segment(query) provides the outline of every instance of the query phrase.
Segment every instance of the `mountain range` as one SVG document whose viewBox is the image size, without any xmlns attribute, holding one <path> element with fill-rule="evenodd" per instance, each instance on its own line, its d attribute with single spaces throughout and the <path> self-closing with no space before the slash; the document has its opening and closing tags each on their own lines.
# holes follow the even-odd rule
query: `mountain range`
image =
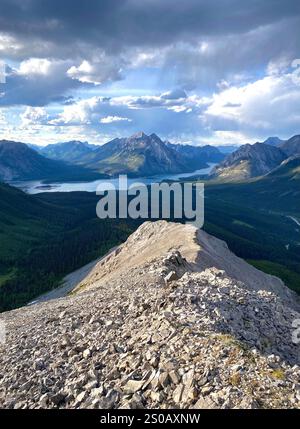
<svg viewBox="0 0 300 429">
<path fill-rule="evenodd" d="M 300 156 L 300 135 L 296 135 L 284 142 L 279 146 L 284 152 L 288 156 Z"/>
<path fill-rule="evenodd" d="M 70 163 L 75 163 L 79 161 L 82 157 L 96 149 L 97 147 L 96 145 L 92 145 L 87 142 L 76 141 L 63 142 L 62 143 L 50 144 L 44 147 L 35 145 L 31 145 L 31 147 L 42 155 L 48 158 L 56 160 L 64 161 Z"/>
<path fill-rule="evenodd" d="M 252 145 L 250 144 L 243 145 L 236 151 L 229 155 L 216 167 L 212 173 L 213 176 L 221 180 L 232 181 L 241 180 L 266 174 L 281 163 L 286 157 L 285 153 L 279 148 L 269 145 L 261 143 L 256 143 Z"/>
<path fill-rule="evenodd" d="M 7 181 L 28 180 L 71 181 L 82 180 L 96 180 L 97 178 L 101 178 L 101 175 L 86 169 L 84 167 L 72 165 L 59 161 L 49 159 L 41 155 L 23 143 L 11 141 L 3 140 L 0 143 L 0 181 L 9 182 Z"/>
<path fill-rule="evenodd" d="M 196 147 L 189 145 L 177 145 L 162 141 L 156 134 L 147 135 L 141 132 L 127 138 L 117 138 L 101 146 L 92 145 L 86 142 L 72 141 L 48 145 L 44 147 L 11 141 L 0 141 L 0 180 L 5 181 L 27 180 L 72 181 L 94 180 L 104 177 L 120 174 L 127 174 L 133 176 L 146 176 L 162 174 L 173 174 L 188 172 L 208 167 L 208 163 L 217 163 L 225 157 L 217 148 L 210 146 Z"/>
<path fill-rule="evenodd" d="M 217 148 L 213 146 L 208 145 L 202 146 L 197 146 L 167 143 L 168 147 L 173 150 L 180 154 L 182 158 L 187 160 L 190 166 L 193 166 L 194 169 L 203 168 L 200 164 L 201 162 L 206 164 L 209 163 L 218 163 L 224 159 L 225 155 Z"/>
<path fill-rule="evenodd" d="M 269 137 L 264 141 L 262 143 L 277 147 L 278 147 L 284 143 L 285 141 L 275 136 L 276 137 Z"/>
<path fill-rule="evenodd" d="M 213 147 L 215 147 L 223 154 L 227 155 L 237 150 L 241 145 L 239 144 L 234 144 L 232 145 L 217 145 Z"/>
<path fill-rule="evenodd" d="M 286 141 L 282 141 L 276 137 L 269 138 L 263 143 L 256 143 L 252 145 L 248 144 L 243 145 L 237 150 L 229 155 L 212 171 L 211 176 L 212 178 L 224 181 L 238 181 L 265 175 L 267 174 L 279 166 L 284 161 L 291 157 L 300 156 L 300 136 L 297 135 Z"/>
<path fill-rule="evenodd" d="M 15 307 L 54 287 L 60 279 L 60 275 L 65 274 L 98 256 L 101 249 L 114 246 L 120 237 L 126 237 L 127 232 L 135 228 L 137 224 L 128 219 L 122 223 L 113 220 L 104 222 L 96 218 L 95 209 L 99 198 L 93 193 L 86 192 L 52 193 L 43 193 L 32 196 L 10 186 L 0 184 L 0 242 L 4 245 L 0 246 L 0 301 L 3 309 Z M 280 276 L 290 287 L 299 291 L 300 277 L 299 229 L 300 215 L 300 156 L 286 160 L 265 176 L 238 183 L 206 182 L 205 223 L 204 227 L 206 231 L 228 242 L 230 248 L 240 256 L 251 261 L 265 271 Z M 43 283 L 39 276 L 43 272 Z"/>
<path fill-rule="evenodd" d="M 132 176 L 147 176 L 163 174 L 173 174 L 189 172 L 208 167 L 208 163 L 220 163 L 212 172 L 212 178 L 224 181 L 239 181 L 267 174 L 289 157 L 300 156 L 300 136 L 295 136 L 285 142 L 275 137 L 268 138 L 264 143 L 248 144 L 241 146 L 233 152 L 226 155 L 217 148 L 212 146 L 198 146 L 175 144 L 163 141 L 155 134 L 147 135 L 141 132 L 127 138 L 117 138 L 101 146 L 92 145 L 86 142 L 74 141 L 47 145 L 43 147 L 4 140 L 0 141 L 0 180 L 5 181 L 28 180 L 63 181 L 73 181 L 94 180 L 123 173 Z"/>
<path fill-rule="evenodd" d="M 188 159 L 181 155 L 175 150 L 165 143 L 155 134 L 147 135 L 141 132 L 134 135 L 128 138 L 117 138 L 99 147 L 81 158 L 80 164 L 90 169 L 112 175 L 123 173 L 139 176 L 172 173 L 177 173 L 189 171 L 194 171 L 196 165 L 200 168 L 206 166 L 206 163 L 199 158 L 195 164 L 190 165 Z"/>
<path fill-rule="evenodd" d="M 216 148 L 212 146 L 197 147 L 189 145 L 172 144 L 168 142 L 164 142 L 154 133 L 150 135 L 140 132 L 128 138 L 116 138 L 101 146 L 96 146 L 76 141 L 48 145 L 37 149 L 43 156 L 57 160 L 61 160 L 80 165 L 97 172 L 113 175 L 124 173 L 134 176 L 140 176 L 160 174 L 191 172 L 195 170 L 207 167 L 209 162 L 216 163 L 223 159 L 224 155 Z"/>
</svg>

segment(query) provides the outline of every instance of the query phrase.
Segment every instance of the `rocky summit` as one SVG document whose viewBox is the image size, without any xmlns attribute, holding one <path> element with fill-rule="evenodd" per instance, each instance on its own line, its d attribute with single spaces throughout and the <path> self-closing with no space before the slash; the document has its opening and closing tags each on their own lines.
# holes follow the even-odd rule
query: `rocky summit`
<svg viewBox="0 0 300 429">
<path fill-rule="evenodd" d="M 69 296 L 5 313 L 0 318 L 6 329 L 6 342 L 0 346 L 0 407 L 5 408 L 177 408 L 181 409 L 226 408 L 300 408 L 300 388 L 299 345 L 292 341 L 293 321 L 300 318 L 298 297 L 288 290 L 279 279 L 260 272 L 232 254 L 225 243 L 192 226 L 159 221 L 154 223 L 146 222 L 122 245 L 103 258 Z"/>
</svg>

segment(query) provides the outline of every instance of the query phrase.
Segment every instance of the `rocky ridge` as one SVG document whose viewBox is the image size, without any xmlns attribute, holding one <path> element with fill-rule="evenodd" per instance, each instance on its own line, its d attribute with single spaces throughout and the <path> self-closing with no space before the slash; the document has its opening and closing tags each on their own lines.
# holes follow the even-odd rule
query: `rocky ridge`
<svg viewBox="0 0 300 429">
<path fill-rule="evenodd" d="M 300 317 L 297 299 L 278 279 L 266 275 L 250 267 L 244 282 L 238 269 L 240 259 L 232 255 L 224 243 L 193 227 L 163 222 L 150 223 L 146 222 L 121 246 L 99 263 L 71 296 L 2 314 L 0 320 L 6 324 L 7 344 L 0 346 L 0 406 L 6 408 L 268 408 L 300 408 L 300 394 L 299 345 L 292 342 L 292 322 Z"/>
<path fill-rule="evenodd" d="M 103 145 L 98 147 L 93 151 L 80 158 L 80 164 L 93 170 L 112 175 L 121 174 L 129 174 L 132 176 L 148 176 L 160 174 L 174 174 L 188 172 L 192 172 L 195 170 L 208 167 L 207 162 L 217 162 L 224 156 L 215 148 L 209 147 L 205 149 L 195 148 L 191 146 L 187 147 L 180 145 L 174 145 L 163 141 L 154 133 L 147 135 L 143 132 L 139 132 L 127 138 L 116 138 L 109 142 Z M 189 148 L 194 152 L 190 153 Z"/>
<path fill-rule="evenodd" d="M 242 146 L 234 152 L 228 155 L 219 165 L 215 167 L 211 174 L 215 178 L 225 181 L 238 181 L 264 175 L 280 165 L 288 156 L 278 147 L 262 143 L 255 143 L 254 145 L 246 144 Z"/>
</svg>

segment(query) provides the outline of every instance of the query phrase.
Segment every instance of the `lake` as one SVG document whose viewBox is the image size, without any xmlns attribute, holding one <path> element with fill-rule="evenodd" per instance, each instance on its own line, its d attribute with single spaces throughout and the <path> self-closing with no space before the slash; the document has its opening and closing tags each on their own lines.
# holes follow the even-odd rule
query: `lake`
<svg viewBox="0 0 300 429">
<path fill-rule="evenodd" d="M 102 183 L 112 183 L 118 190 L 119 186 L 119 178 L 113 178 L 111 179 L 102 179 L 90 182 L 76 182 L 48 183 L 46 184 L 41 181 L 24 181 L 12 182 L 11 185 L 15 186 L 30 194 L 35 194 L 45 192 L 73 192 L 77 191 L 96 192 L 97 187 Z M 145 177 L 127 178 L 128 186 L 134 183 L 143 183 L 148 185 L 166 180 L 171 180 L 178 181 L 178 180 L 195 176 L 209 174 L 213 168 L 217 164 L 213 163 L 208 163 L 209 167 L 188 173 L 157 175 L 149 177 Z"/>
</svg>

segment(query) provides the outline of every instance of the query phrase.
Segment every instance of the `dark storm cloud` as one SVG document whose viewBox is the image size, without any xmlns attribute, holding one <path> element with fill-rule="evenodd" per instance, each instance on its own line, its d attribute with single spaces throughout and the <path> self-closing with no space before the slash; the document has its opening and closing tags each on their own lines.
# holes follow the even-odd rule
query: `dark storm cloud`
<svg viewBox="0 0 300 429">
<path fill-rule="evenodd" d="M 233 0 L 212 0 L 208 1 L 194 0 L 178 2 L 171 0 L 92 0 L 86 1 L 74 0 L 0 0 L 0 31 L 11 35 L 24 42 L 29 41 L 38 41 L 35 49 L 44 49 L 45 54 L 49 51 L 53 56 L 55 52 L 71 54 L 71 47 L 77 46 L 78 52 L 84 50 L 89 45 L 110 52 L 118 52 L 130 47 L 143 46 L 158 47 L 181 41 L 191 41 L 203 37 L 214 37 L 247 32 L 256 28 L 293 17 L 300 13 L 300 2 L 293 0 L 251 0 L 247 1 Z"/>
<path fill-rule="evenodd" d="M 148 132 L 156 131 L 166 136 L 171 132 L 198 136 L 202 127 L 201 133 L 235 131 L 247 134 L 261 131 L 276 133 L 273 129 L 275 121 L 278 130 L 288 135 L 298 127 L 299 93 L 283 70 L 290 69 L 293 59 L 300 57 L 300 1 L 294 0 L 72 0 L 0 0 L 0 58 L 11 64 L 6 84 L 0 86 L 0 107 L 23 105 L 36 107 L 57 103 L 64 111 L 52 120 L 59 125 L 84 124 L 95 128 L 136 130 L 136 126 Z M 107 118 L 127 118 L 131 121 L 111 121 L 102 122 Z M 226 87 L 234 89 L 226 95 Z M 93 100 L 99 95 L 101 102 Z M 103 98 L 105 94 L 112 98 Z M 267 75 L 267 80 L 261 81 Z"/>
<path fill-rule="evenodd" d="M 168 0 L 0 0 L 0 54 L 7 59 L 22 60 L 32 57 L 73 60 L 69 76 L 83 83 L 113 81 L 123 77 L 122 71 L 134 66 L 140 52 L 151 52 L 150 60 L 139 63 L 139 67 L 158 64 L 162 71 L 160 79 L 166 84 L 192 91 L 198 86 L 212 90 L 221 79 L 231 81 L 239 74 L 252 74 L 265 68 L 270 61 L 275 61 L 285 57 L 290 61 L 299 57 L 300 47 L 300 2 L 295 0 L 187 0 L 180 2 Z M 81 65 L 84 60 L 88 61 L 91 67 L 89 72 Z M 73 85 L 66 81 L 66 88 Z"/>
</svg>

